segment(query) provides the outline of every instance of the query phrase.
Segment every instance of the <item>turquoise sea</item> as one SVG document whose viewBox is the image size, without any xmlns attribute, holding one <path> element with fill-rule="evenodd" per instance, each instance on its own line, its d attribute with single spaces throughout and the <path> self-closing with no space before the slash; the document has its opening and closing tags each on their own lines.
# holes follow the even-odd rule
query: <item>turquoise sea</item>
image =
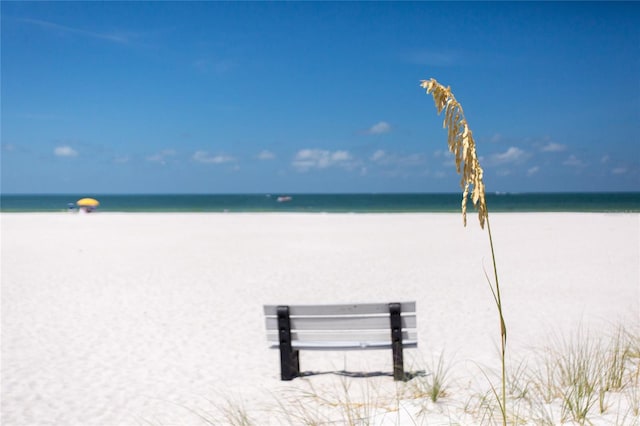
<svg viewBox="0 0 640 426">
<path fill-rule="evenodd" d="M 417 194 L 396 193 L 392 194 L 190 194 L 119 195 L 105 194 L 15 195 L 0 195 L 0 212 L 50 212 L 67 210 L 80 198 L 91 197 L 101 201 L 98 211 L 113 212 L 328 212 L 350 212 L 357 213 L 380 212 L 459 212 L 461 199 L 461 194 L 423 193 Z M 559 193 L 487 194 L 487 205 L 490 212 L 640 212 L 640 192 L 626 193 Z M 291 197 L 286 202 L 278 199 L 284 196 Z"/>
</svg>

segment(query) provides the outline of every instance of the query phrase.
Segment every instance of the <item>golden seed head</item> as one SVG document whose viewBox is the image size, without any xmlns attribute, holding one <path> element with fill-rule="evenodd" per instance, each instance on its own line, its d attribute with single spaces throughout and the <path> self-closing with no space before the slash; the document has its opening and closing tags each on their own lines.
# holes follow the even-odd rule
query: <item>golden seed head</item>
<svg viewBox="0 0 640 426">
<path fill-rule="evenodd" d="M 478 212 L 479 221 L 482 229 L 488 214 L 485 199 L 485 189 L 483 181 L 483 171 L 479 163 L 476 152 L 475 143 L 472 133 L 468 126 L 461 106 L 457 101 L 451 91 L 450 87 L 445 87 L 432 78 L 421 82 L 421 87 L 426 89 L 426 93 L 433 96 L 438 115 L 444 110 L 445 116 L 442 126 L 448 130 L 448 144 L 450 152 L 454 153 L 456 169 L 461 176 L 460 184 L 463 190 L 462 203 L 462 212 L 464 225 L 466 226 L 466 208 L 471 188 L 471 198 L 474 206 Z"/>
</svg>

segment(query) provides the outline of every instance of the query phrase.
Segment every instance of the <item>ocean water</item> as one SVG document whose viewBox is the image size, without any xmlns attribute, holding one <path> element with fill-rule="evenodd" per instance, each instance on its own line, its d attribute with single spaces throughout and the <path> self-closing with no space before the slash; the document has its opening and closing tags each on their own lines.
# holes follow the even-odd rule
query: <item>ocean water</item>
<svg viewBox="0 0 640 426">
<path fill-rule="evenodd" d="M 101 201 L 98 211 L 113 212 L 328 212 L 350 212 L 354 213 L 381 212 L 460 212 L 461 194 L 437 194 L 395 194 L 156 194 L 152 195 L 74 194 L 44 195 L 0 195 L 0 212 L 43 212 L 66 211 L 80 198 L 92 197 Z M 489 212 L 640 212 L 640 192 L 628 193 L 557 193 L 487 194 L 487 204 Z M 289 201 L 279 201 L 280 196 L 289 196 Z"/>
</svg>

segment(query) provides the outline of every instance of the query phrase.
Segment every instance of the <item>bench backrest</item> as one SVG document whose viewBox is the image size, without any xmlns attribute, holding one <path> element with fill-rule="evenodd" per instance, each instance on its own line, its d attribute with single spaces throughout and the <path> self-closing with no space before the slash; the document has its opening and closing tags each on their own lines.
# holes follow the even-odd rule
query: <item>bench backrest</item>
<svg viewBox="0 0 640 426">
<path fill-rule="evenodd" d="M 291 344 L 294 349 L 325 349 L 329 350 L 344 349 L 378 349 L 391 348 L 390 316 L 388 303 L 368 303 L 364 304 L 319 305 L 288 305 L 291 328 Z M 402 340 L 403 347 L 417 347 L 417 337 L 416 302 L 405 302 L 400 304 L 401 308 Z M 279 331 L 277 311 L 279 305 L 265 305 L 264 309 L 267 332 L 267 337 L 270 347 L 279 348 Z"/>
</svg>

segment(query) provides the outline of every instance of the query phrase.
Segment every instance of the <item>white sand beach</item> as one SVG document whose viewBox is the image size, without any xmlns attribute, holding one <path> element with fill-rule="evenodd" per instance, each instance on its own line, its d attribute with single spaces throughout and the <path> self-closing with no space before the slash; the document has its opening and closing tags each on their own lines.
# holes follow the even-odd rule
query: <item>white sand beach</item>
<svg viewBox="0 0 640 426">
<path fill-rule="evenodd" d="M 208 415 L 213 425 L 234 423 L 220 413 L 220 407 L 236 406 L 244 408 L 255 424 L 286 424 L 286 399 L 299 390 L 323 393 L 347 383 L 356 395 L 362 388 L 392 402 L 403 385 L 389 377 L 353 378 L 322 374 L 288 382 L 280 382 L 279 351 L 267 348 L 262 305 L 268 304 L 417 301 L 419 348 L 405 350 L 406 370 L 430 370 L 431 361 L 443 352 L 450 365 L 451 384 L 447 397 L 418 417 L 415 400 L 376 422 L 394 424 L 477 424 L 464 407 L 477 388 L 488 388 L 483 371 L 492 377 L 499 368 L 499 322 L 484 272 L 492 269 L 488 238 L 471 212 L 465 229 L 459 214 L 408 213 L 404 214 L 158 213 L 97 213 L 81 215 L 66 213 L 2 213 L 1 220 L 2 385 L 1 404 L 3 426 L 60 425 L 200 425 Z M 490 215 L 508 331 L 508 357 L 511 363 L 531 362 L 555 340 L 571 336 L 581 328 L 591 336 L 609 333 L 618 323 L 637 329 L 640 323 L 640 214 L 554 213 L 499 213 Z M 391 371 L 391 351 L 301 352 L 302 371 Z M 630 414 L 633 402 L 624 396 L 611 395 L 608 411 L 597 417 L 604 425 L 639 421 Z"/>
</svg>

